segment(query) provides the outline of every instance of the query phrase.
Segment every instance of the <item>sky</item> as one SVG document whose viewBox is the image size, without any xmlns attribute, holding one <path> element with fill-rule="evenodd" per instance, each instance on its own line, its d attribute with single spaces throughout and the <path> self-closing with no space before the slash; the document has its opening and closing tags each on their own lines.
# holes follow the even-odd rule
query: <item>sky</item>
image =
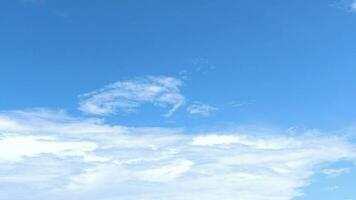
<svg viewBox="0 0 356 200">
<path fill-rule="evenodd" d="M 211 200 L 356 200 L 355 182 L 356 178 L 356 95 L 355 91 L 356 59 L 356 0 L 276 0 L 270 1 L 216 0 L 174 1 L 152 0 L 91 0 L 1 0 L 0 8 L 0 200 L 194 200 L 198 199 Z"/>
</svg>

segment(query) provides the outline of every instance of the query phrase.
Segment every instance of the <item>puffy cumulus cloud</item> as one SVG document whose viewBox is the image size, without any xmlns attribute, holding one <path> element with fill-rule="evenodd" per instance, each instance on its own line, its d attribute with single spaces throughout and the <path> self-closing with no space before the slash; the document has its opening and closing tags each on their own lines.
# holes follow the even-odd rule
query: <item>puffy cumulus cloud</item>
<svg viewBox="0 0 356 200">
<path fill-rule="evenodd" d="M 171 106 L 170 110 L 164 116 L 171 116 L 185 101 L 185 97 L 180 92 L 179 88 L 183 83 L 179 80 L 173 77 L 155 76 L 151 76 L 145 78 L 118 82 L 111 84 L 99 90 L 82 95 L 79 109 L 86 113 L 100 115 L 114 114 L 118 112 L 129 112 L 135 110 L 143 104 L 146 103 L 150 103 L 159 106 Z"/>
<path fill-rule="evenodd" d="M 201 116 L 206 117 L 210 115 L 214 112 L 218 110 L 218 108 L 205 104 L 199 103 L 195 103 L 187 107 L 187 112 L 192 115 L 199 116 Z"/>
<path fill-rule="evenodd" d="M 303 194 L 302 189 L 309 184 L 309 179 L 322 164 L 347 160 L 354 161 L 356 154 L 355 145 L 345 138 L 321 133 L 317 134 L 301 133 L 297 135 L 266 134 L 244 131 L 214 133 L 196 134 L 184 134 L 184 130 L 161 128 L 133 128 L 106 124 L 103 120 L 92 118 L 78 118 L 69 116 L 64 111 L 39 110 L 0 112 L 0 183 L 1 199 L 54 200 L 98 199 L 107 200 L 169 200 L 192 200 L 196 199 L 215 200 L 290 200 Z M 336 171 L 325 170 L 331 173 Z"/>
</svg>

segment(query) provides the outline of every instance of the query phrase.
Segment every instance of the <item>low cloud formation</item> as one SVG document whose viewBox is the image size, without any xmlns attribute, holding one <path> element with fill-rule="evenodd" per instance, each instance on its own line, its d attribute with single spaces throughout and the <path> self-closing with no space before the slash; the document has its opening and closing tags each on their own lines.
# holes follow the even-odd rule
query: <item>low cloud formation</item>
<svg viewBox="0 0 356 200">
<path fill-rule="evenodd" d="M 129 112 L 138 109 L 142 104 L 149 103 L 160 107 L 169 106 L 172 108 L 164 115 L 168 117 L 172 115 L 185 101 L 185 97 L 180 92 L 179 88 L 183 83 L 179 80 L 173 77 L 157 76 L 151 76 L 144 78 L 118 82 L 109 85 L 101 89 L 82 95 L 79 108 L 82 111 L 89 114 L 104 115 L 115 114 L 119 112 Z"/>
<path fill-rule="evenodd" d="M 79 199 L 94 200 L 188 200 L 202 199 L 207 200 L 290 200 L 303 194 L 302 189 L 309 185 L 309 179 L 316 171 L 321 164 L 331 163 L 348 160 L 354 161 L 356 157 L 355 145 L 345 138 L 315 132 L 304 132 L 297 135 L 283 135 L 271 132 L 263 134 L 247 130 L 228 132 L 220 129 L 219 133 L 187 134 L 181 129 L 154 128 L 148 127 L 143 128 L 109 125 L 99 118 L 79 118 L 71 116 L 62 111 L 43 110 L 37 110 L 0 112 L 0 183 L 1 199 L 22 200 L 75 200 Z M 325 170 L 333 175 L 337 171 Z"/>
</svg>

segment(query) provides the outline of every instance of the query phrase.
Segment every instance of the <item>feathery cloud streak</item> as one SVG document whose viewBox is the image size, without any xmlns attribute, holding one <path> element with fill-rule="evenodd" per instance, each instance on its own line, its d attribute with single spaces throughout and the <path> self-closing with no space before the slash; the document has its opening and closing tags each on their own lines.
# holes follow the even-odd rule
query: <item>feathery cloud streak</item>
<svg viewBox="0 0 356 200">
<path fill-rule="evenodd" d="M 189 106 L 188 105 L 187 111 L 190 115 L 201 116 L 206 117 L 210 115 L 214 112 L 218 110 L 218 108 L 205 104 L 199 103 L 195 103 Z"/>
<path fill-rule="evenodd" d="M 171 116 L 185 101 L 185 97 L 180 92 L 179 88 L 182 84 L 182 82 L 176 78 L 160 76 L 150 76 L 145 78 L 118 82 L 109 85 L 99 90 L 82 95 L 79 109 L 84 112 L 90 114 L 102 115 L 115 114 L 118 112 L 129 112 L 136 109 L 145 103 L 150 103 L 157 106 L 171 106 L 170 110 L 164 116 Z"/>
</svg>

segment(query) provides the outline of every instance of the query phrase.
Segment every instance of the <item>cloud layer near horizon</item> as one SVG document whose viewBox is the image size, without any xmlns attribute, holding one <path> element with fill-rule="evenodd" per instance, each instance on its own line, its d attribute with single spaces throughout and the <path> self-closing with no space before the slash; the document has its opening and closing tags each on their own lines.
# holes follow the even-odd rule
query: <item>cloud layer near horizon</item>
<svg viewBox="0 0 356 200">
<path fill-rule="evenodd" d="M 180 129 L 154 128 L 138 128 L 109 125 L 97 118 L 78 118 L 70 116 L 62 111 L 40 110 L 0 112 L 0 183 L 1 199 L 56 200 L 64 199 L 69 200 L 81 199 L 92 200 L 96 199 L 107 200 L 192 200 L 196 199 L 215 200 L 289 200 L 303 194 L 302 189 L 309 185 L 308 179 L 318 171 L 318 166 L 343 160 L 355 160 L 355 146 L 345 138 L 314 132 L 302 132 L 297 135 L 284 135 L 273 132 L 257 133 L 249 130 L 228 132 L 223 130 L 189 135 Z"/>
</svg>

